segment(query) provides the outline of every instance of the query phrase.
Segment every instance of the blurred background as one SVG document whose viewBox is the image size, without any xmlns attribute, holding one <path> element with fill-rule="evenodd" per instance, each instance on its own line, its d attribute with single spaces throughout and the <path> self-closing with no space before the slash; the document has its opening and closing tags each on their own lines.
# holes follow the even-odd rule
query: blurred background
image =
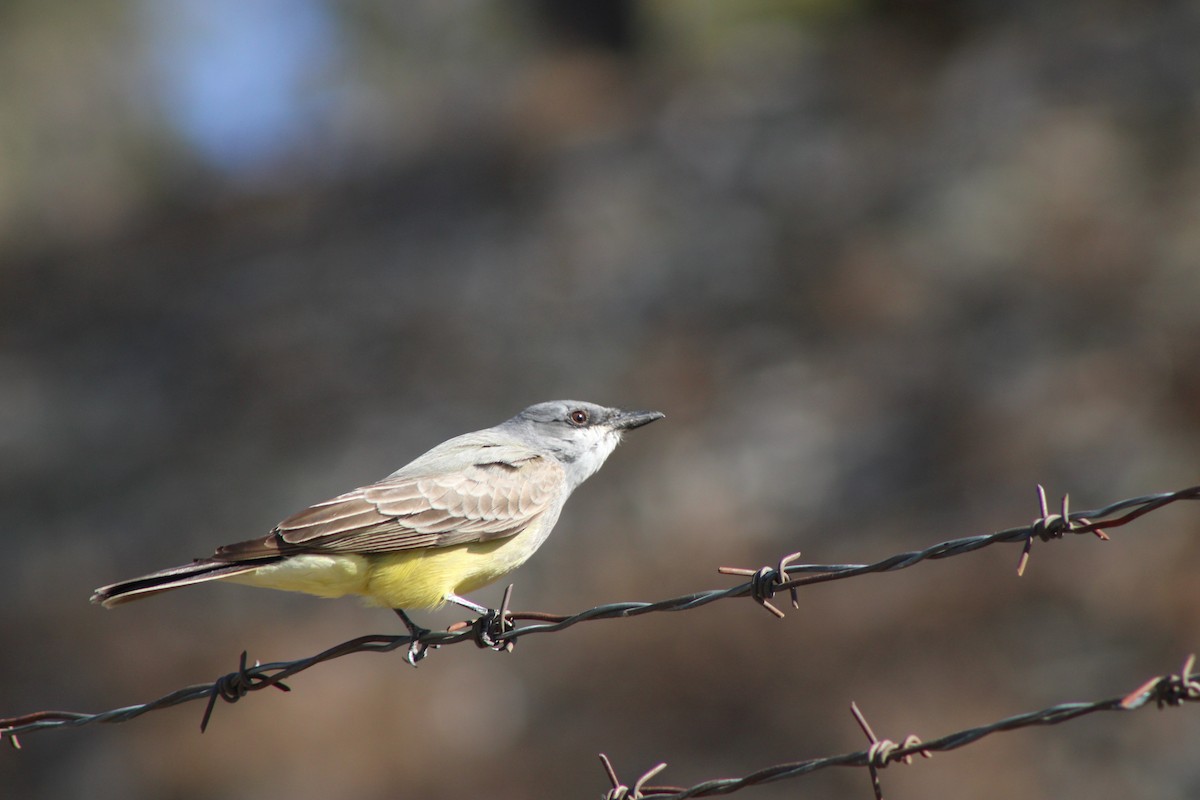
<svg viewBox="0 0 1200 800">
<path fill-rule="evenodd" d="M 9 0 L 0 9 L 0 716 L 45 709 L 100 710 L 146 700 L 233 670 L 242 649 L 265 661 L 299 658 L 360 634 L 402 632 L 388 611 L 234 586 L 206 586 L 106 612 L 86 602 L 93 587 L 208 554 L 219 544 L 261 535 L 289 512 L 385 475 L 446 437 L 498 423 L 530 403 L 562 396 L 667 412 L 667 420 L 636 433 L 571 501 L 548 545 L 516 575 L 515 608 L 561 612 L 729 585 L 717 565 L 761 566 L 797 549 L 811 562 L 865 562 L 951 538 L 1025 524 L 1036 515 L 1036 482 L 1084 507 L 1197 483 L 1200 445 L 1200 11 L 1191 3 L 804 0 L 589 2 L 187 0 L 74 3 Z M 31 735 L 0 755 L 0 785 L 9 798 L 595 798 L 608 788 L 595 754 L 608 753 L 627 782 L 661 760 L 671 765 L 658 781 L 683 785 L 865 746 L 847 708 L 855 699 L 882 737 L 933 736 L 1061 702 L 1121 695 L 1200 648 L 1200 508 L 1174 506 L 1096 542 L 1089 536 L 1037 547 L 1025 578 L 1016 578 L 1017 546 L 804 590 L 801 609 L 779 622 L 747 600 L 524 638 L 511 656 L 460 646 L 439 651 L 414 671 L 397 654 L 345 657 L 217 712 L 207 734 L 198 734 L 202 703 L 154 713 L 127 724 Z M 890 797 L 1197 797 L 1200 716 L 1186 711 L 1103 717 L 1005 735 L 883 775 Z M 848 769 L 743 792 L 746 798 L 870 797 L 867 774 Z M 460 618 L 450 612 L 418 618 L 441 627 Z M 474 596 L 495 606 L 502 586 Z"/>
</svg>

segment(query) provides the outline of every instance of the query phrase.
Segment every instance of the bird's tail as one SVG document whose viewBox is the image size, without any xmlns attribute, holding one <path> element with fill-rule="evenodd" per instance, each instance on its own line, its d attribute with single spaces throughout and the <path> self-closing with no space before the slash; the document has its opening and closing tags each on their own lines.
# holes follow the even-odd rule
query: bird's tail
<svg viewBox="0 0 1200 800">
<path fill-rule="evenodd" d="M 282 558 L 278 556 L 240 562 L 219 561 L 212 559 L 202 559 L 189 564 L 170 568 L 96 589 L 90 601 L 99 604 L 107 608 L 162 592 L 190 585 L 229 577 L 253 571 L 261 567 L 278 561 Z"/>
</svg>

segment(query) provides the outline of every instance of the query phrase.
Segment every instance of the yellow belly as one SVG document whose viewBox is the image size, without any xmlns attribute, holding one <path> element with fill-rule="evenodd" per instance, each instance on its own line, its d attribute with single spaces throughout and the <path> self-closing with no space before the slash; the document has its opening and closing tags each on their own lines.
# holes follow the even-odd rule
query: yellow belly
<svg viewBox="0 0 1200 800">
<path fill-rule="evenodd" d="M 393 608 L 435 608 L 443 606 L 449 594 L 461 595 L 492 583 L 511 571 L 523 560 L 513 563 L 504 550 L 512 548 L 513 539 L 443 548 L 409 551 L 374 557 L 364 594 L 373 603 Z"/>
<path fill-rule="evenodd" d="M 437 608 L 444 605 L 449 594 L 461 595 L 492 583 L 524 562 L 540 543 L 522 534 L 508 539 L 446 547 L 402 551 L 380 555 L 299 555 L 254 571 L 224 579 L 229 582 L 330 597 L 361 595 L 371 604 L 394 608 Z"/>
</svg>

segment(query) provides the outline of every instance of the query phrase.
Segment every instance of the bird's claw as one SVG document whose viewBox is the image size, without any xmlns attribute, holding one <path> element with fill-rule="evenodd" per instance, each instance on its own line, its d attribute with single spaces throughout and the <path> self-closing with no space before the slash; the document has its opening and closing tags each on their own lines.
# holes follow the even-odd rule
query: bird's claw
<svg viewBox="0 0 1200 800">
<path fill-rule="evenodd" d="M 432 648 L 424 642 L 413 639 L 405 656 L 405 661 L 411 666 L 416 667 L 420 661 L 426 657 L 431 649 L 436 648 L 435 644 Z"/>
<path fill-rule="evenodd" d="M 418 663 L 426 657 L 431 649 L 436 649 L 437 645 L 429 645 L 421 639 L 430 633 L 430 629 L 417 625 L 402 609 L 393 609 L 402 621 L 408 632 L 411 641 L 404 660 L 415 668 Z"/>
</svg>

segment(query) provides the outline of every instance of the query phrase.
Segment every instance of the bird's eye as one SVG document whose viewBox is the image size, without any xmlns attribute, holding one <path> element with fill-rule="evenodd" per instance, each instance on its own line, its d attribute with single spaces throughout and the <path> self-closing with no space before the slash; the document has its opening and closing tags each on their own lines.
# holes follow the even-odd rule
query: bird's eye
<svg viewBox="0 0 1200 800">
<path fill-rule="evenodd" d="M 590 418 L 588 412 L 582 409 L 577 409 L 570 412 L 569 419 L 572 424 L 576 426 L 582 426 L 587 424 Z"/>
</svg>

